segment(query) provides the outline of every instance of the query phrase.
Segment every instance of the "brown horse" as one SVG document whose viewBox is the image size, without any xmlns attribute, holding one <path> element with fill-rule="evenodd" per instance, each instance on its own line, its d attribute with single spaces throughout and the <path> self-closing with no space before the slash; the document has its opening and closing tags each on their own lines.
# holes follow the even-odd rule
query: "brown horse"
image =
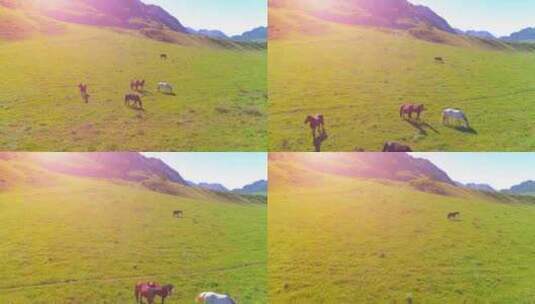
<svg viewBox="0 0 535 304">
<path fill-rule="evenodd" d="M 133 91 L 143 91 L 144 89 L 145 84 L 145 80 L 136 80 L 132 81 L 130 86 Z"/>
<path fill-rule="evenodd" d="M 408 146 L 395 142 L 386 142 L 383 149 L 383 152 L 412 152 L 412 149 Z"/>
<path fill-rule="evenodd" d="M 403 104 L 400 108 L 400 117 L 405 119 L 407 114 L 410 120 L 412 117 L 413 113 L 417 113 L 417 118 L 419 121 L 421 114 L 421 113 L 425 111 L 425 106 L 422 104 L 416 105 L 418 104 Z"/>
<path fill-rule="evenodd" d="M 173 216 L 177 218 L 183 218 L 183 211 L 179 210 L 176 210 L 173 212 Z"/>
<path fill-rule="evenodd" d="M 86 84 L 80 83 L 78 86 L 82 98 L 87 104 L 89 101 L 90 95 L 88 93 L 88 85 Z"/>
<path fill-rule="evenodd" d="M 321 114 L 319 114 L 315 116 L 308 115 L 304 123 L 309 125 L 312 131 L 313 138 L 315 139 L 316 137 L 316 132 L 319 130 L 320 134 L 325 133 L 324 122 L 324 116 Z"/>
<path fill-rule="evenodd" d="M 167 54 L 161 54 L 160 57 L 162 60 L 167 60 L 168 58 Z"/>
<path fill-rule="evenodd" d="M 140 281 L 135 287 L 135 291 L 136 303 L 143 303 L 143 298 L 147 298 L 148 304 L 153 304 L 156 296 L 160 296 L 162 299 L 162 304 L 164 304 L 167 297 L 171 296 L 174 289 L 174 286 L 170 284 L 162 286 L 154 282 L 149 282 L 145 283 Z"/>
<path fill-rule="evenodd" d="M 132 102 L 134 104 L 132 105 L 140 109 L 143 109 L 143 104 L 140 96 L 136 94 L 126 94 L 125 97 L 125 105 L 131 105 Z"/>
<path fill-rule="evenodd" d="M 450 212 L 447 217 L 449 221 L 450 220 L 456 219 L 460 216 L 460 212 Z"/>
</svg>

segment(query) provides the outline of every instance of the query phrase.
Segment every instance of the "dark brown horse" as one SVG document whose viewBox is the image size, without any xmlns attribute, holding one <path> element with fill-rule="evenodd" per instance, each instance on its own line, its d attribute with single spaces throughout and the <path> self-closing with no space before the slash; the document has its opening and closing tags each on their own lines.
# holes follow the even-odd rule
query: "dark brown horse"
<svg viewBox="0 0 535 304">
<path fill-rule="evenodd" d="M 449 221 L 450 220 L 456 219 L 460 216 L 460 212 L 450 212 L 447 217 Z"/>
<path fill-rule="evenodd" d="M 319 114 L 315 116 L 308 115 L 304 123 L 309 125 L 312 131 L 313 138 L 315 139 L 316 137 L 316 132 L 319 130 L 320 134 L 325 133 L 325 129 L 324 116 L 321 114 Z"/>
<path fill-rule="evenodd" d="M 173 212 L 173 216 L 177 218 L 183 218 L 183 211 L 179 210 L 176 210 Z"/>
<path fill-rule="evenodd" d="M 168 58 L 167 54 L 161 54 L 160 57 L 162 60 L 167 60 Z"/>
<path fill-rule="evenodd" d="M 400 117 L 402 118 L 406 118 L 407 114 L 409 119 L 412 119 L 413 112 L 417 114 L 417 119 L 420 119 L 421 113 L 425 111 L 425 106 L 422 104 L 405 104 L 400 107 Z"/>
<path fill-rule="evenodd" d="M 125 97 L 125 105 L 132 105 L 133 102 L 133 106 L 139 108 L 139 109 L 143 109 L 143 104 L 140 96 L 136 94 L 126 94 Z"/>
<path fill-rule="evenodd" d="M 405 145 L 395 142 L 386 142 L 383 149 L 383 152 L 412 152 L 412 150 L 409 146 Z"/>
<path fill-rule="evenodd" d="M 143 298 L 147 299 L 148 304 L 153 304 L 156 296 L 160 296 L 162 299 L 162 304 L 164 304 L 167 297 L 171 296 L 174 289 L 174 286 L 170 284 L 162 286 L 156 283 L 152 282 L 139 282 L 135 287 L 135 293 L 136 303 L 143 303 Z"/>
<path fill-rule="evenodd" d="M 87 103 L 89 102 L 90 95 L 88 93 L 88 85 L 86 84 L 80 83 L 78 86 L 79 90 L 83 100 Z"/>
</svg>

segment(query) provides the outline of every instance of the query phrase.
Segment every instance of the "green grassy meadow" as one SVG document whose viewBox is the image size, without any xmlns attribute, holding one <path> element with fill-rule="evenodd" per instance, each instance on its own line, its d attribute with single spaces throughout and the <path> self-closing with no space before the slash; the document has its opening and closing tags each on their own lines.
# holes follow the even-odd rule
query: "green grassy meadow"
<svg viewBox="0 0 535 304">
<path fill-rule="evenodd" d="M 535 117 L 535 77 L 532 72 L 535 68 L 535 55 L 533 45 L 508 45 L 432 31 L 417 33 L 425 39 L 418 39 L 407 31 L 401 31 L 359 26 L 347 26 L 319 20 L 294 10 L 272 7 L 270 11 L 271 36 L 269 52 L 269 84 L 270 96 L 269 119 L 270 151 L 313 151 L 310 129 L 302 123 L 306 116 L 321 113 L 325 116 L 329 137 L 322 146 L 325 151 L 381 150 L 385 141 L 398 141 L 408 144 L 416 151 L 531 151 L 535 146 L 533 121 Z M 448 107 L 462 108 L 466 112 L 473 128 L 471 133 L 441 125 L 441 110 Z M 424 103 L 427 108 L 422 122 L 413 125 L 399 118 L 399 106 L 405 103 Z M 444 57 L 444 64 L 434 62 L 437 56 Z M 428 40 L 442 40 L 440 44 Z"/>
<path fill-rule="evenodd" d="M 316 303 L 535 303 L 535 270 L 532 266 L 535 261 L 534 227 L 535 205 L 456 188 L 436 185 L 448 189 L 447 196 L 417 191 L 407 183 L 351 178 L 312 173 L 298 164 L 278 161 L 270 163 L 269 226 L 269 295 L 271 303 L 311 303 L 311 298 Z M 446 220 L 447 213 L 461 211 L 461 218 L 456 221 Z"/>
<path fill-rule="evenodd" d="M 12 151 L 261 151 L 267 148 L 267 51 L 259 45 L 233 44 L 173 33 L 148 33 L 154 36 L 163 35 L 175 43 L 167 43 L 150 39 L 138 32 L 117 29 L 54 23 L 54 29 L 43 33 L 34 31 L 33 27 L 43 29 L 44 25 L 0 8 L 0 99 L 0 149 Z M 143 98 L 145 112 L 124 106 L 124 95 L 130 92 L 130 80 L 145 79 L 147 83 Z M 89 104 L 83 102 L 77 87 L 80 82 L 88 83 L 91 97 Z M 161 80 L 173 85 L 176 96 L 160 94 L 156 89 Z M 160 59 L 162 52 L 170 56 L 166 62 Z M 16 32 L 24 36 L 9 35 Z"/>
<path fill-rule="evenodd" d="M 241 303 L 267 303 L 267 251 L 266 204 L 236 202 L 212 195 L 196 195 L 173 196 L 151 191 L 135 183 L 84 178 L 52 174 L 21 164 L 10 165 L 0 160 L 0 169 L 3 173 L 0 185 L 0 221 L 2 225 L 0 255 L 2 266 L 0 270 L 0 302 L 12 304 L 29 303 L 134 303 L 134 285 L 139 281 L 154 281 L 173 284 L 177 290 L 165 303 L 193 303 L 196 295 L 202 291 L 212 290 L 230 294 Z M 184 219 L 173 219 L 172 212 L 177 209 L 184 210 Z"/>
</svg>

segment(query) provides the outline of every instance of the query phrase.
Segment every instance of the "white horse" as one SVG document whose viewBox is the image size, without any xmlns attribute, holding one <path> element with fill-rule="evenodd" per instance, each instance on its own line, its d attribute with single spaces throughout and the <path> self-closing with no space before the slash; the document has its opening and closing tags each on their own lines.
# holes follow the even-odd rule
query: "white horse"
<svg viewBox="0 0 535 304">
<path fill-rule="evenodd" d="M 220 294 L 213 292 L 203 292 L 197 296 L 196 299 L 196 303 L 207 304 L 236 304 L 236 302 L 228 295 L 224 294 Z"/>
<path fill-rule="evenodd" d="M 174 93 L 173 92 L 173 88 L 169 83 L 165 82 L 159 82 L 158 87 L 158 92 L 162 92 L 170 94 Z"/>
<path fill-rule="evenodd" d="M 457 122 L 461 121 L 466 128 L 470 128 L 469 122 L 465 113 L 461 110 L 459 109 L 449 108 L 444 110 L 443 109 L 442 116 L 443 123 L 444 125 L 452 123 L 451 122 L 451 118 L 452 119 Z"/>
</svg>

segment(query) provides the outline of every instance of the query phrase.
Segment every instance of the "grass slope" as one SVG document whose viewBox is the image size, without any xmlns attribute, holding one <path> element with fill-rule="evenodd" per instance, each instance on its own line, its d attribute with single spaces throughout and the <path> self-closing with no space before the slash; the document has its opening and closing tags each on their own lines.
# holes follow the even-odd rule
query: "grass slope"
<svg viewBox="0 0 535 304">
<path fill-rule="evenodd" d="M 114 151 L 118 150 L 199 151 L 225 151 L 230 150 L 259 151 L 267 149 L 267 106 L 266 51 L 257 45 L 237 44 L 148 29 L 143 34 L 127 31 L 75 25 L 61 24 L 63 33 L 59 35 L 44 35 L 29 28 L 25 39 L 0 39 L 0 63 L 2 70 L 0 79 L 0 149 L 14 151 Z M 143 98 L 145 111 L 138 111 L 124 106 L 124 96 L 129 90 L 131 79 L 147 79 L 146 91 Z M 176 96 L 164 95 L 157 92 L 156 87 L 161 80 L 173 84 Z M 83 103 L 77 88 L 80 82 L 89 83 L 90 104 Z M 0 26 L 8 10 L 13 16 L 12 10 L 0 9 Z M 160 60 L 160 53 L 168 53 L 169 61 Z M 166 43 L 147 38 L 147 36 L 172 43 Z M 10 23 L 23 26 L 19 19 Z"/>
<path fill-rule="evenodd" d="M 39 172 L 23 164 L 10 165 L 0 161 L 0 169 L 6 174 L 1 177 L 8 181 L 7 187 L 0 187 L 0 219 L 2 223 L 0 257 L 3 265 L 0 270 L 0 302 L 13 304 L 24 303 L 128 303 L 133 300 L 133 287 L 138 281 L 151 280 L 176 285 L 176 293 L 169 299 L 168 303 L 192 303 L 196 294 L 205 290 L 215 290 L 231 294 L 243 303 L 267 303 L 266 278 L 267 249 L 266 204 L 235 203 L 227 199 L 218 200 L 213 196 L 187 198 L 152 192 L 141 186 L 123 182 L 76 178 Z M 184 210 L 184 219 L 177 220 L 172 217 L 172 210 Z"/>
<path fill-rule="evenodd" d="M 534 75 L 530 71 L 535 68 L 535 55 L 532 44 L 514 45 L 452 35 L 427 29 L 415 29 L 410 32 L 389 30 L 369 27 L 348 26 L 322 21 L 293 10 L 274 8 L 270 9 L 271 36 L 269 55 L 269 82 L 270 92 L 269 129 L 270 151 L 308 151 L 313 149 L 309 128 L 302 124 L 307 115 L 321 113 L 325 114 L 329 138 L 322 147 L 327 151 L 351 151 L 357 149 L 376 151 L 381 150 L 385 141 L 400 141 L 408 144 L 416 151 L 527 151 L 535 149 L 534 128 L 529 122 L 535 120 L 535 96 Z M 465 110 L 475 132 L 466 132 L 441 125 L 441 110 L 447 107 L 457 107 Z M 424 116 L 425 124 L 412 125 L 399 118 L 399 105 L 408 102 L 424 103 L 428 109 Z M 433 61 L 436 56 L 444 57 L 444 65 Z"/>
<path fill-rule="evenodd" d="M 314 303 L 408 303 L 408 297 L 415 303 L 534 303 L 535 293 L 533 289 L 535 270 L 531 266 L 535 262 L 534 227 L 535 205 L 509 201 L 503 197 L 499 199 L 458 188 L 446 196 L 417 191 L 407 184 L 340 177 L 315 174 L 297 166 L 280 161 L 270 163 L 269 219 L 269 296 L 272 303 L 311 303 L 312 299 Z M 448 221 L 445 216 L 452 211 L 461 211 L 460 221 Z"/>
</svg>

